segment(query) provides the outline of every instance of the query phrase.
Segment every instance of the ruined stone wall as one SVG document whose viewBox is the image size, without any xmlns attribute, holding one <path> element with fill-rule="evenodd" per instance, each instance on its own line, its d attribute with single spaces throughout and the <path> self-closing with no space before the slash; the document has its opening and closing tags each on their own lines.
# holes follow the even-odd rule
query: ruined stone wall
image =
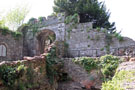
<svg viewBox="0 0 135 90">
<path fill-rule="evenodd" d="M 93 27 L 92 22 L 84 23 L 78 23 L 76 27 L 76 25 L 73 27 L 71 24 L 73 23 L 70 23 L 70 25 L 65 24 L 64 21 L 65 17 L 63 15 L 59 14 L 58 16 L 49 16 L 48 18 L 41 22 L 37 22 L 39 25 L 38 32 L 42 32 L 44 30 L 49 30 L 53 31 L 56 35 L 56 40 L 54 41 L 65 41 L 68 45 L 69 46 L 68 51 L 68 55 L 72 57 L 89 56 L 101 56 L 107 54 L 107 52 L 108 52 L 106 47 L 107 45 L 105 37 L 106 37 L 104 30 L 105 29 L 100 30 L 96 29 L 93 29 Z M 116 37 L 113 37 L 110 46 L 110 54 L 119 55 L 125 55 L 126 51 L 129 51 L 131 45 L 135 45 L 135 43 L 132 39 L 125 37 L 124 36 L 124 41 L 120 42 Z M 32 29 L 28 29 L 25 35 L 25 41 L 27 45 L 27 49 L 26 49 L 28 53 L 28 56 L 32 56 L 37 55 L 38 49 L 39 44 L 38 46 L 37 33 L 34 37 Z M 71 30 L 72 29 L 70 32 L 68 31 L 70 27 Z M 135 51 L 133 48 L 132 53 L 134 53 L 133 50 Z M 122 52 L 123 54 L 120 53 Z M 121 49 L 122 47 L 122 51 Z M 72 28 L 71 27 L 72 26 Z"/>
<path fill-rule="evenodd" d="M 78 24 L 76 28 L 73 28 L 71 32 L 70 33 L 66 32 L 66 42 L 68 43 L 69 47 L 69 48 L 68 52 L 70 57 L 74 57 L 87 56 L 91 56 L 93 57 L 100 56 L 104 55 L 108 53 L 107 50 L 106 45 L 107 47 L 106 36 L 104 30 L 105 29 L 101 29 L 99 32 L 97 29 L 93 29 L 91 21 L 90 23 L 84 23 Z M 125 37 L 124 36 L 123 41 L 120 41 L 115 37 L 113 35 L 112 40 L 110 44 L 110 49 L 109 47 L 110 54 L 121 56 L 124 55 L 135 55 L 135 50 L 134 45 L 135 47 L 135 41 L 132 40 L 132 39 Z M 68 29 L 70 26 L 67 25 L 66 28 Z"/>
<path fill-rule="evenodd" d="M 11 34 L 3 35 L 2 34 L 1 30 L 0 33 L 0 45 L 4 45 L 6 48 L 6 56 L 0 56 L 0 61 L 6 60 L 4 61 L 11 60 L 18 60 L 23 58 L 23 50 L 22 52 L 23 48 L 23 41 L 22 37 L 20 37 L 17 39 L 14 38 Z M 0 51 L 3 53 L 1 49 Z"/>
<path fill-rule="evenodd" d="M 104 47 L 105 45 L 105 34 L 97 31 L 98 30 L 94 30 L 92 27 L 92 23 L 82 23 L 84 24 L 79 24 L 76 29 L 71 29 L 73 30 L 69 33 L 66 33 L 67 39 L 66 41 L 69 45 L 69 52 L 71 55 L 72 56 L 93 56 L 95 55 L 92 55 L 97 53 L 94 49 L 100 49 Z M 68 34 L 70 34 L 70 37 L 68 37 Z M 102 53 L 105 54 L 102 52 L 98 52 L 98 53 Z"/>
<path fill-rule="evenodd" d="M 12 90 L 20 90 L 22 88 L 26 90 L 56 90 L 58 86 L 56 81 L 55 80 L 53 84 L 50 84 L 48 79 L 47 77 L 46 68 L 46 64 L 45 55 L 40 55 L 42 56 L 28 57 L 24 57 L 24 60 L 19 61 L 15 61 L 9 62 L 10 61 L 4 62 L 4 61 L 0 63 L 0 69 L 2 69 L 2 66 L 7 65 L 7 66 L 16 67 L 18 68 L 20 65 L 23 65 L 25 69 L 24 70 L 23 72 L 17 71 L 19 72 L 16 72 L 17 75 L 21 75 L 19 79 L 16 78 L 14 86 Z M 7 88 L 8 88 L 12 89 L 9 87 L 4 85 L 3 81 L 2 80 L 1 78 L 0 81 L 0 90 L 7 90 Z M 18 87 L 21 85 L 22 85 L 22 87 Z M 11 77 L 10 75 L 9 79 Z"/>
<path fill-rule="evenodd" d="M 56 41 L 62 41 L 66 38 L 64 38 L 65 34 L 65 28 L 64 19 L 64 15 L 63 17 L 60 13 L 60 15 L 56 16 L 58 17 L 54 16 L 48 16 L 47 19 L 45 17 L 44 21 L 40 22 L 41 21 L 37 21 L 36 24 L 38 25 L 37 32 L 34 36 L 33 31 L 34 30 L 30 27 L 29 26 L 24 34 L 25 35 L 24 39 L 25 47 L 23 48 L 27 48 L 24 53 L 26 53 L 26 56 L 31 56 L 38 55 L 38 49 L 39 51 L 38 46 L 39 48 L 37 37 L 38 37 L 38 33 L 43 32 L 41 31 L 49 30 L 54 32 L 56 36 Z"/>
</svg>

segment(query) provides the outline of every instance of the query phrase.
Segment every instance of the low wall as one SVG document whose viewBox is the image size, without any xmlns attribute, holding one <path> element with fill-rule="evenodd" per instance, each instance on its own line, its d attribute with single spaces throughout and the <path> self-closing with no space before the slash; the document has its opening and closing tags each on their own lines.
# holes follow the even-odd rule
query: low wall
<svg viewBox="0 0 135 90">
<path fill-rule="evenodd" d="M 4 61 L 0 63 L 0 71 L 5 65 L 16 68 L 15 70 L 16 70 L 15 76 L 16 76 L 20 75 L 18 79 L 18 77 L 15 77 L 15 84 L 13 84 L 12 90 L 56 90 L 57 86 L 57 84 L 55 81 L 52 85 L 50 84 L 48 78 L 47 80 L 46 68 L 46 64 L 45 55 L 40 55 L 42 56 L 28 57 L 24 57 L 25 60 L 17 61 L 8 61 L 4 62 Z M 0 84 L 0 90 L 7 90 L 5 89 L 9 88 L 12 89 L 8 86 L 6 86 L 3 82 L 3 80 L 1 77 Z M 8 78 L 12 77 L 13 76 L 8 76 Z M 7 75 L 9 75 L 9 71 L 8 74 L 4 74 Z M 12 79 L 9 82 L 13 79 L 14 78 L 10 78 Z M 3 75 L 1 72 L 0 74 Z M 24 89 L 19 89 L 22 88 Z M 12 70 L 11 68 L 10 70 Z M 7 81 L 6 83 L 8 83 Z"/>
</svg>

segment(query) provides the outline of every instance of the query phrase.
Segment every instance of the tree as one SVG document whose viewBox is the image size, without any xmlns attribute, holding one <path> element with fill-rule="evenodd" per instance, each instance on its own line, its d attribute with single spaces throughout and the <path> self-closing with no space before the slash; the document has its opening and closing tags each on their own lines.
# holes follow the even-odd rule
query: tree
<svg viewBox="0 0 135 90">
<path fill-rule="evenodd" d="M 115 24 L 114 22 L 112 23 L 109 22 L 110 14 L 111 13 L 107 10 L 106 9 L 105 4 L 103 2 L 99 2 L 96 0 L 55 0 L 54 2 L 55 6 L 53 7 L 54 11 L 54 12 L 58 13 L 65 12 L 67 16 L 70 15 L 74 15 L 75 13 L 79 14 L 80 18 L 80 22 L 82 23 L 87 22 L 93 22 L 94 24 L 94 28 L 98 27 L 102 28 L 100 27 L 106 28 L 110 31 L 108 32 L 113 32 L 116 28 L 115 29 Z"/>
<path fill-rule="evenodd" d="M 24 6 L 21 7 L 21 6 L 17 7 L 16 7 L 8 12 L 5 17 L 6 25 L 8 25 L 8 27 L 14 30 L 15 30 L 20 26 L 23 24 L 25 18 L 29 12 L 29 11 L 28 7 Z"/>
</svg>

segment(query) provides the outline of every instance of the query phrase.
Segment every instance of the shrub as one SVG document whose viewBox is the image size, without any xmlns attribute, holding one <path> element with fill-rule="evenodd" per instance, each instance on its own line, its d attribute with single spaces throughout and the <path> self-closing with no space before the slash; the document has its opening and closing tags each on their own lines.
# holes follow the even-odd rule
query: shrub
<svg viewBox="0 0 135 90">
<path fill-rule="evenodd" d="M 100 62 L 101 70 L 104 76 L 104 78 L 106 78 L 111 79 L 115 72 L 117 67 L 118 67 L 120 60 L 118 57 L 110 55 L 104 55 L 106 56 L 102 56 L 100 59 Z"/>
<path fill-rule="evenodd" d="M 126 90 L 122 88 L 123 86 L 122 87 L 122 82 L 127 82 L 132 81 L 131 77 L 133 77 L 133 75 L 135 72 L 135 71 L 119 71 L 121 72 L 116 72 L 113 78 L 112 79 L 112 80 L 105 82 L 102 84 L 102 89 L 100 90 Z"/>
<path fill-rule="evenodd" d="M 78 59 L 73 59 L 73 63 L 74 62 L 77 64 L 82 65 L 85 70 L 89 72 L 93 69 L 97 68 L 98 64 L 97 65 L 97 61 L 92 58 L 88 57 L 82 57 Z"/>
<path fill-rule="evenodd" d="M 4 65 L 0 66 L 0 78 L 3 82 L 4 85 L 8 87 L 14 87 L 12 86 L 16 83 L 14 82 L 21 77 L 22 77 L 22 73 L 23 74 L 25 69 L 24 65 L 21 65 L 17 67 L 7 66 L 8 65 Z"/>
</svg>

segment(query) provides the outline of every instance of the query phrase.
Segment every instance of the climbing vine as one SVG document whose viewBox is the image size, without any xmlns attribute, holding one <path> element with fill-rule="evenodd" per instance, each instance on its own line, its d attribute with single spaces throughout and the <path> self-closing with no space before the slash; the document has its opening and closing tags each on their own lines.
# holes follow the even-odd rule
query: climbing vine
<svg viewBox="0 0 135 90">
<path fill-rule="evenodd" d="M 70 25 L 67 30 L 68 34 L 68 38 L 70 39 L 70 33 L 74 27 L 75 28 L 76 28 L 78 23 L 78 19 L 79 15 L 78 14 L 74 14 L 74 15 L 67 16 L 64 22 L 66 22 L 64 23 Z"/>
<path fill-rule="evenodd" d="M 61 75 L 62 74 L 59 74 L 63 72 L 60 72 L 60 70 L 63 66 L 63 63 L 60 58 L 57 57 L 56 52 L 56 47 L 52 47 L 48 54 L 47 53 L 46 60 L 46 64 L 47 76 L 49 80 L 50 84 L 53 84 L 55 79 Z"/>
</svg>

